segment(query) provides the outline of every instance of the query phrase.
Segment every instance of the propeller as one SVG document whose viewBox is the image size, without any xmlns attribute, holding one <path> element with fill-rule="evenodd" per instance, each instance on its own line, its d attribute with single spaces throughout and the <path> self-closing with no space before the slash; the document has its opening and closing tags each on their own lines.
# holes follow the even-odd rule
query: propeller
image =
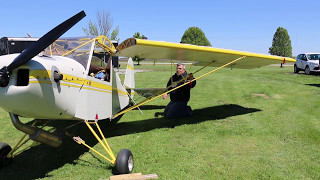
<svg viewBox="0 0 320 180">
<path fill-rule="evenodd" d="M 20 66 L 29 61 L 38 54 L 46 48 L 72 27 L 77 23 L 83 18 L 87 15 L 84 13 L 86 12 L 82 11 L 77 14 L 62 23 L 47 33 L 25 50 L 18 56 L 16 57 L 10 65 L 6 66 L 3 67 L 0 71 L 0 85 L 1 87 L 5 87 L 8 85 L 9 81 L 9 76 L 10 72 Z"/>
</svg>

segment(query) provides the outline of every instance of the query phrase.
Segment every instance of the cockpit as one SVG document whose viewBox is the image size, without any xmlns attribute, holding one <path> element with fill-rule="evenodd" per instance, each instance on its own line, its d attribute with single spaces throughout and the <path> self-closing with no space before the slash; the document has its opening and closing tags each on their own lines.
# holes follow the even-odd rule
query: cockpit
<svg viewBox="0 0 320 180">
<path fill-rule="evenodd" d="M 115 48 L 112 42 L 107 38 L 103 36 L 99 36 L 95 38 L 70 38 L 58 39 L 47 48 L 45 49 L 44 54 L 48 56 L 52 56 L 56 55 L 68 57 L 76 61 L 82 65 L 85 69 L 88 75 L 100 79 L 104 80 L 109 81 L 109 76 L 108 72 L 110 71 L 110 59 L 115 51 Z"/>
</svg>

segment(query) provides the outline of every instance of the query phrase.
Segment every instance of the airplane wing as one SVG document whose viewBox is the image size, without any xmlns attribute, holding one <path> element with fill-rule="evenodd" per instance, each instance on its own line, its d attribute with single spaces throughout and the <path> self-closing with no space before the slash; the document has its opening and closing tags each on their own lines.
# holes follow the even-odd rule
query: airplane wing
<svg viewBox="0 0 320 180">
<path fill-rule="evenodd" d="M 141 39 L 129 38 L 121 43 L 117 48 L 116 56 L 135 57 L 158 59 L 188 60 L 195 62 L 195 65 L 204 66 L 211 62 L 215 62 L 211 65 L 218 67 L 238 58 L 245 56 L 245 58 L 231 65 L 236 68 L 242 68 L 246 69 L 255 68 L 271 64 L 280 63 L 284 61 L 287 62 L 295 62 L 295 59 L 287 57 L 284 57 L 268 55 L 239 51 L 209 47 L 186 44 L 146 40 Z"/>
</svg>

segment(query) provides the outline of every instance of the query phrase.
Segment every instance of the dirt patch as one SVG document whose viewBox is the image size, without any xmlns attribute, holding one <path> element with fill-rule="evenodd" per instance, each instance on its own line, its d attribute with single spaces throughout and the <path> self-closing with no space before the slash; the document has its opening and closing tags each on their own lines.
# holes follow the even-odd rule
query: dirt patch
<svg viewBox="0 0 320 180">
<path fill-rule="evenodd" d="M 277 94 L 274 96 L 276 99 L 282 99 L 283 97 L 283 95 Z"/>
<path fill-rule="evenodd" d="M 253 93 L 253 97 L 263 97 L 265 99 L 269 99 L 270 97 L 269 96 L 265 94 L 255 93 L 254 95 Z"/>
</svg>

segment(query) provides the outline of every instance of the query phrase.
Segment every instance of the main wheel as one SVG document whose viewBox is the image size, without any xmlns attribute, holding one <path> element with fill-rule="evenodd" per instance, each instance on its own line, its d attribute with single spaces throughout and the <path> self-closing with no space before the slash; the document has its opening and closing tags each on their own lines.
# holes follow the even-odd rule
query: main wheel
<svg viewBox="0 0 320 180">
<path fill-rule="evenodd" d="M 117 156 L 116 161 L 116 169 L 119 174 L 126 174 L 131 173 L 134 167 L 133 158 L 133 156 L 130 150 L 126 149 L 121 149 Z"/>
<path fill-rule="evenodd" d="M 308 75 L 312 74 L 311 73 L 309 66 L 306 66 L 305 70 L 305 74 Z"/>
<path fill-rule="evenodd" d="M 7 158 L 7 156 L 12 149 L 8 144 L 4 143 L 0 143 L 0 167 L 3 166 L 7 165 L 11 162 L 12 158 Z"/>
</svg>

